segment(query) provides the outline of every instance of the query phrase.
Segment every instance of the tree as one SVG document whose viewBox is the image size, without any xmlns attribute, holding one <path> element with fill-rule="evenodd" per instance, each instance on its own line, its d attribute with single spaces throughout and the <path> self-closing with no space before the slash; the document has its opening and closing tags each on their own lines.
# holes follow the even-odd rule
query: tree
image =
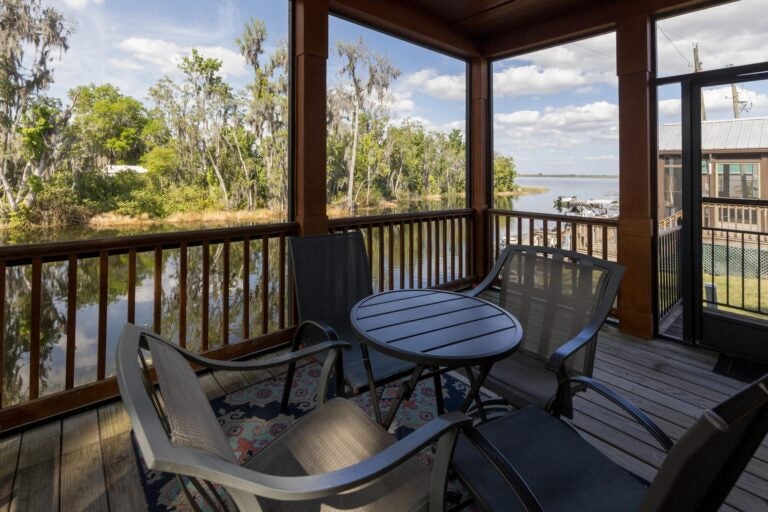
<svg viewBox="0 0 768 512">
<path fill-rule="evenodd" d="M 494 156 L 493 176 L 494 180 L 494 192 L 500 192 L 513 191 L 518 187 L 515 185 L 516 169 L 513 157 L 511 157 L 502 155 L 497 153 Z"/>
<path fill-rule="evenodd" d="M 334 95 L 337 102 L 335 108 L 347 110 L 350 116 L 352 135 L 352 140 L 350 152 L 347 162 L 347 206 L 352 209 L 355 204 L 355 192 L 354 188 L 357 158 L 361 111 L 365 108 L 365 102 L 375 96 L 378 101 L 377 106 L 382 106 L 386 93 L 391 83 L 400 75 L 400 71 L 383 55 L 371 53 L 361 37 L 355 42 L 338 42 L 336 47 L 338 55 L 342 58 L 341 76 L 348 79 L 351 89 L 347 94 L 345 87 L 341 86 Z"/>
<path fill-rule="evenodd" d="M 3 0 L 0 4 L 0 100 L 0 180 L 4 205 L 8 211 L 15 212 L 22 206 L 31 207 L 42 182 L 47 180 L 61 155 L 64 142 L 62 135 L 71 114 L 71 107 L 63 111 L 57 102 L 44 97 L 43 93 L 53 81 L 53 56 L 57 51 L 60 55 L 68 49 L 68 40 L 71 30 L 63 16 L 52 7 L 43 8 L 39 0 Z"/>
</svg>

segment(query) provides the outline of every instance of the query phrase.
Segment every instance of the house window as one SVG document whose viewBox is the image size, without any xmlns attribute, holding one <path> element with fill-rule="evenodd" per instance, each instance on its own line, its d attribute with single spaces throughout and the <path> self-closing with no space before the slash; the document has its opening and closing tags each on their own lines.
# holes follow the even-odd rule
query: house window
<svg viewBox="0 0 768 512">
<path fill-rule="evenodd" d="M 663 184 L 664 198 L 663 198 L 666 216 L 672 215 L 682 209 L 682 163 L 681 158 L 676 156 L 672 157 L 669 156 L 664 158 L 664 180 Z"/>
<path fill-rule="evenodd" d="M 759 199 L 759 165 L 756 163 L 718 163 L 716 167 L 717 169 L 717 183 L 718 191 L 717 196 L 722 197 L 744 199 Z"/>
</svg>

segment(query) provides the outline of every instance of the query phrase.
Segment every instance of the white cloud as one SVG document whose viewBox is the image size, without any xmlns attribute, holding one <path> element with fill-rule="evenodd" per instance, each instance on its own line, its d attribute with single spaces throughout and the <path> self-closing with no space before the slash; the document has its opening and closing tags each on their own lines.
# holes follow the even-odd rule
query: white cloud
<svg viewBox="0 0 768 512">
<path fill-rule="evenodd" d="M 142 70 L 143 66 L 135 61 L 130 59 L 120 58 L 112 58 L 106 62 L 111 66 L 122 70 L 131 71 Z"/>
<path fill-rule="evenodd" d="M 565 90 L 579 89 L 583 91 L 584 87 L 591 84 L 604 83 L 614 84 L 616 80 L 615 75 L 599 72 L 555 67 L 543 68 L 533 64 L 521 66 L 510 67 L 494 74 L 493 92 L 497 96 L 516 96 L 534 94 L 550 94 Z"/>
<path fill-rule="evenodd" d="M 533 110 L 522 110 L 506 114 L 496 114 L 493 118 L 501 124 L 520 125 L 527 125 L 535 123 L 540 119 L 540 112 Z"/>
<path fill-rule="evenodd" d="M 66 6 L 72 9 L 79 10 L 86 8 L 89 4 L 100 5 L 104 3 L 104 0 L 61 0 Z"/>
<path fill-rule="evenodd" d="M 119 49 L 129 55 L 131 60 L 121 59 L 120 63 L 124 68 L 130 62 L 136 65 L 142 63 L 153 69 L 158 69 L 164 73 L 175 72 L 183 57 L 191 53 L 192 46 L 183 46 L 173 42 L 160 39 L 154 39 L 134 37 L 122 40 L 118 45 Z M 240 54 L 232 50 L 218 46 L 201 46 L 196 49 L 205 57 L 218 59 L 222 61 L 221 73 L 224 78 L 244 76 L 249 72 L 246 63 Z"/>
<path fill-rule="evenodd" d="M 466 79 L 465 75 L 438 75 L 436 71 L 432 69 L 424 69 L 405 76 L 399 84 L 403 92 L 410 93 L 417 91 L 423 92 L 438 99 L 459 100 L 465 99 L 466 95 Z"/>
<path fill-rule="evenodd" d="M 658 110 L 660 117 L 666 118 L 670 117 L 677 118 L 678 123 L 680 119 L 681 109 L 681 100 L 677 99 L 668 99 L 666 100 L 660 100 L 658 103 Z"/>
</svg>

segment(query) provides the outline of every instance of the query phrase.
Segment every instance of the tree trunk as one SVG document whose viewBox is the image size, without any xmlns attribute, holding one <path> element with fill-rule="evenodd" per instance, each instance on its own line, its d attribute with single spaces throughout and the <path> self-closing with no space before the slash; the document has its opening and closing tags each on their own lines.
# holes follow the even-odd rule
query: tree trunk
<svg viewBox="0 0 768 512">
<path fill-rule="evenodd" d="M 356 163 L 356 158 L 358 135 L 358 126 L 360 105 L 356 100 L 355 105 L 353 127 L 353 139 L 350 162 L 348 172 L 348 191 L 347 198 L 349 210 L 353 209 L 354 201 L 353 197 L 354 175 Z"/>
</svg>

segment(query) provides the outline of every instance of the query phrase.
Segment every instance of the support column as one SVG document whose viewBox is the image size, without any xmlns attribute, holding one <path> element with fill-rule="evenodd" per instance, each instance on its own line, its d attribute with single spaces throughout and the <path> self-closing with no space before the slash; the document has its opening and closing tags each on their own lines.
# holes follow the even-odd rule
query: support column
<svg viewBox="0 0 768 512">
<path fill-rule="evenodd" d="M 470 205 L 473 210 L 472 217 L 474 234 L 472 252 L 474 272 L 478 280 L 483 278 L 488 271 L 490 258 L 488 218 L 487 213 L 491 183 L 491 175 L 492 161 L 490 137 L 490 113 L 491 65 L 486 58 L 472 58 L 469 63 L 470 83 L 469 143 L 470 186 L 471 190 Z"/>
<path fill-rule="evenodd" d="M 651 94 L 651 19 L 645 14 L 620 19 L 617 25 L 617 67 L 619 94 L 620 172 L 619 186 L 620 192 L 619 238 L 618 259 L 627 269 L 622 284 L 620 298 L 620 328 L 622 332 L 650 339 L 654 333 L 655 317 L 653 307 L 653 297 L 657 280 L 654 271 L 654 207 L 655 203 L 652 159 L 653 137 Z"/>
<path fill-rule="evenodd" d="M 295 178 L 294 195 L 296 217 L 300 235 L 328 233 L 326 189 L 326 70 L 328 54 L 328 21 L 329 7 L 328 0 L 294 0 L 294 7 L 294 53 L 294 99 L 294 173 Z"/>
</svg>

